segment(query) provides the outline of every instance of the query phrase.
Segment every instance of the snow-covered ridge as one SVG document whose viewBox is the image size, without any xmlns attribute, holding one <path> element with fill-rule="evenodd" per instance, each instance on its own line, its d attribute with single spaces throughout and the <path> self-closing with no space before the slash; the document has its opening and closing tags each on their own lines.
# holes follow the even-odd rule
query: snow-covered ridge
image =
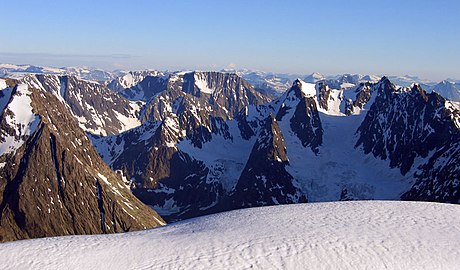
<svg viewBox="0 0 460 270">
<path fill-rule="evenodd" d="M 315 84 L 309 83 L 307 83 L 301 80 L 299 80 L 301 84 L 301 88 L 302 92 L 307 96 L 305 97 L 312 97 L 316 96 L 317 92 L 316 94 Z"/>
<path fill-rule="evenodd" d="M 361 201 L 357 202 L 317 203 L 255 208 L 233 211 L 197 218 L 150 230 L 121 234 L 48 238 L 0 244 L 0 265 L 13 269 L 152 269 L 244 269 L 248 268 L 269 269 L 456 269 L 460 263 L 460 226 L 460 206 L 446 204 L 411 202 Z"/>
</svg>

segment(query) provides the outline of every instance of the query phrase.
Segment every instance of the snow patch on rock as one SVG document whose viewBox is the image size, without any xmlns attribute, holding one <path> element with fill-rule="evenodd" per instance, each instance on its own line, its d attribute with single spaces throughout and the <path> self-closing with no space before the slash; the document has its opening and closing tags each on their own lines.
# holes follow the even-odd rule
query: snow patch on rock
<svg viewBox="0 0 460 270">
<path fill-rule="evenodd" d="M 2 130 L 0 136 L 3 141 L 0 145 L 0 156 L 4 154 L 14 152 L 20 147 L 21 147 L 25 140 L 25 136 L 29 136 L 34 133 L 40 122 L 40 117 L 34 114 L 31 104 L 32 101 L 30 97 L 31 92 L 26 84 L 19 84 L 13 97 L 5 109 L 4 116 L 4 123 L 12 129 L 10 130 L 14 130 L 14 134 L 10 134 Z"/>
<path fill-rule="evenodd" d="M 201 92 L 208 94 L 212 94 L 214 91 L 213 89 L 209 88 L 207 81 L 203 78 L 202 78 L 196 74 L 195 75 L 195 86 L 199 88 Z"/>
</svg>

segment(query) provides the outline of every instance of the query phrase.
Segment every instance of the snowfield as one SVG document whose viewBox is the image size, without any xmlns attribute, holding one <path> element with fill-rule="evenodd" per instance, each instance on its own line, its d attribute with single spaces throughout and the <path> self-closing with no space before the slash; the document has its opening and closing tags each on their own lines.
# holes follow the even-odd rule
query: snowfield
<svg viewBox="0 0 460 270">
<path fill-rule="evenodd" d="M 160 228 L 137 232 L 112 235 L 77 236 L 38 239 L 0 244 L 0 268 L 11 269 L 245 269 L 249 268 L 272 269 L 459 269 L 460 260 L 460 205 L 415 202 L 369 201 L 317 203 L 264 207 L 239 210 L 211 215 L 187 220 Z"/>
</svg>

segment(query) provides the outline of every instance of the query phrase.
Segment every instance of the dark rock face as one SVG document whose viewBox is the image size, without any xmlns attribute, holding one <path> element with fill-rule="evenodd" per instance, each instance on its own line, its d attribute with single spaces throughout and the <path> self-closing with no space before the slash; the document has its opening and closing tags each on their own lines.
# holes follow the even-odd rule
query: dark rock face
<svg viewBox="0 0 460 270">
<path fill-rule="evenodd" d="M 167 85 L 167 89 L 146 106 L 146 110 L 144 120 L 162 120 L 164 117 L 163 113 L 167 108 L 179 115 L 187 111 L 195 113 L 199 116 L 206 116 L 211 115 L 216 117 L 220 117 L 225 120 L 234 118 L 239 112 L 247 106 L 252 104 L 257 105 L 270 101 L 270 99 L 259 92 L 246 81 L 235 74 L 230 73 L 208 72 L 193 72 L 180 75 L 170 75 Z M 172 105 L 171 109 L 166 105 Z"/>
<path fill-rule="evenodd" d="M 193 145 L 200 148 L 204 143 L 209 141 L 213 135 L 219 134 L 228 139 L 232 139 L 225 120 L 234 118 L 239 114 L 238 109 L 251 104 L 257 105 L 264 102 L 268 99 L 257 92 L 245 81 L 234 74 L 210 72 L 195 72 L 182 75 L 171 75 L 167 84 L 167 89 L 152 99 L 143 111 L 143 121 L 145 127 L 129 131 L 118 139 L 124 141 L 124 154 L 112 163 L 112 168 L 125 169 L 128 174 L 136 179 L 154 179 L 150 181 L 137 181 L 143 188 L 151 188 L 164 176 L 163 172 L 169 172 L 168 162 L 176 151 L 173 146 L 181 139 L 189 139 Z M 143 133 L 155 122 L 161 122 L 153 137 L 144 144 L 152 150 L 145 151 L 143 146 L 137 144 Z M 173 147 L 164 147 L 167 142 Z M 242 125 L 246 121 L 240 116 Z M 250 127 L 247 132 L 251 132 Z"/>
<path fill-rule="evenodd" d="M 277 113 L 277 120 L 281 121 L 290 110 L 295 110 L 290 120 L 290 125 L 291 129 L 298 137 L 304 147 L 310 147 L 316 155 L 319 151 L 319 147 L 322 143 L 323 130 L 318 111 L 317 104 L 315 100 L 316 97 L 307 97 L 302 91 L 300 81 L 296 80 L 293 85 L 293 86 L 287 93 L 286 98 Z M 325 103 L 327 109 L 327 100 Z"/>
<path fill-rule="evenodd" d="M 411 90 L 403 92 L 398 91 L 385 77 L 380 83 L 376 100 L 372 106 L 358 130 L 360 136 L 356 146 L 362 145 L 365 153 L 372 153 L 376 157 L 384 159 L 389 158 L 391 167 L 399 167 L 403 175 L 407 173 L 414 163 L 416 156 L 426 157 L 431 150 L 438 149 L 447 143 L 451 143 L 458 134 L 458 130 L 455 126 L 444 107 L 445 99 L 435 93 L 428 94 L 418 86 L 414 86 Z"/>
<path fill-rule="evenodd" d="M 147 76 L 138 84 L 130 88 L 126 89 L 119 93 L 125 97 L 130 100 L 137 100 L 139 99 L 145 101 L 149 101 L 154 95 L 159 93 L 165 90 L 167 86 L 167 79 L 163 76 Z M 142 97 L 139 97 L 140 93 L 142 93 Z"/>
<path fill-rule="evenodd" d="M 340 198 L 339 200 L 342 201 L 349 201 L 356 200 L 356 199 L 353 194 L 349 191 L 348 190 L 347 188 L 343 188 L 341 193 Z"/>
<path fill-rule="evenodd" d="M 166 89 L 155 95 L 143 109 L 142 116 L 143 125 L 117 136 L 111 136 L 99 139 L 95 138 L 96 144 L 100 143 L 99 151 L 105 160 L 110 164 L 113 169 L 121 170 L 132 179 L 134 188 L 133 193 L 148 204 L 164 208 L 166 202 L 177 211 L 161 213 L 167 220 L 175 220 L 210 212 L 225 195 L 221 184 L 212 183 L 207 180 L 208 176 L 212 178 L 208 168 L 200 161 L 194 159 L 177 149 L 176 144 L 182 140 L 188 140 L 193 147 L 200 148 L 214 137 L 219 136 L 226 140 L 233 140 L 227 121 L 236 118 L 246 130 L 242 131 L 247 139 L 255 134 L 251 127 L 255 123 L 248 123 L 244 111 L 248 105 L 257 105 L 265 102 L 269 99 L 258 92 L 244 80 L 234 74 L 211 72 L 195 72 L 182 74 L 171 74 L 168 79 Z M 147 87 L 143 87 L 144 92 L 149 91 Z"/>
<path fill-rule="evenodd" d="M 121 144 L 123 148 L 123 154 L 113 161 L 112 167 L 116 169 L 120 169 L 129 175 L 135 183 L 137 187 L 152 188 L 157 187 L 160 180 L 169 176 L 171 171 L 170 161 L 177 150 L 173 146 L 178 139 L 178 133 L 164 122 L 156 125 L 148 125 L 141 128 L 131 130 L 117 139 L 116 145 Z M 149 131 L 149 137 L 142 131 Z"/>
<path fill-rule="evenodd" d="M 238 124 L 238 128 L 240 131 L 241 137 L 246 140 L 248 140 L 255 135 L 253 128 L 257 127 L 258 126 L 251 123 L 247 120 L 247 111 L 248 110 L 244 109 L 235 118 Z"/>
<path fill-rule="evenodd" d="M 365 83 L 360 83 L 359 86 L 353 91 L 357 94 L 356 95 L 354 100 L 350 99 L 346 100 L 345 107 L 345 114 L 347 115 L 351 115 L 357 111 L 363 110 L 365 107 L 371 100 L 373 92 L 375 89 L 371 83 L 367 82 Z"/>
<path fill-rule="evenodd" d="M 410 190 L 402 195 L 400 199 L 407 200 L 428 201 L 454 203 L 456 204 L 460 203 L 460 141 L 457 141 L 451 145 L 446 145 L 437 151 L 433 155 L 426 164 L 422 166 L 421 173 L 416 175 L 417 180 Z"/>
<path fill-rule="evenodd" d="M 207 178 L 209 170 L 203 163 L 190 157 L 187 153 L 178 150 L 175 144 L 179 139 L 180 133 L 174 128 L 178 126 L 178 121 L 169 118 L 156 124 L 147 124 L 123 134 L 123 136 L 107 138 L 106 140 L 117 140 L 113 144 L 115 149 L 120 145 L 124 147 L 123 154 L 118 156 L 111 165 L 113 168 L 122 170 L 131 177 L 133 193 L 142 201 L 158 208 L 166 208 L 170 207 L 177 210 L 160 213 L 168 221 L 174 221 L 207 213 L 205 210 L 213 206 L 223 194 L 222 185 L 215 183 L 208 183 Z M 219 126 L 219 120 L 213 120 L 213 126 Z"/>
<path fill-rule="evenodd" d="M 319 93 L 319 106 L 324 109 L 327 110 L 328 110 L 328 100 L 330 97 L 330 90 L 326 82 L 325 81 L 321 81 L 316 84 L 317 93 L 318 91 Z"/>
<path fill-rule="evenodd" d="M 216 132 L 215 119 L 227 120 L 235 118 L 239 112 L 249 105 L 257 105 L 269 101 L 269 98 L 256 91 L 252 86 L 235 74 L 212 72 L 194 72 L 181 75 L 171 74 L 168 80 L 166 89 L 157 95 L 144 107 L 141 119 L 142 122 L 155 121 L 163 121 L 168 115 L 172 114 L 176 115 L 179 122 L 180 129 L 185 130 L 187 138 L 192 140 L 195 145 L 199 147 L 211 138 L 211 133 Z M 143 91 L 147 91 L 145 87 Z"/>
<path fill-rule="evenodd" d="M 408 90 L 397 90 L 385 77 L 379 84 L 378 95 L 375 101 L 358 130 L 359 136 L 357 146 L 362 146 L 365 153 L 371 153 L 376 157 L 390 160 L 390 167 L 398 167 L 404 176 L 415 164 L 415 158 L 428 158 L 427 162 L 419 166 L 419 170 L 414 174 L 415 184 L 400 197 L 404 200 L 417 200 L 458 203 L 460 190 L 459 184 L 460 172 L 458 164 L 459 158 L 460 133 L 457 125 L 459 113 L 458 109 L 446 108 L 446 99 L 435 93 L 427 93 L 417 85 Z"/>
<path fill-rule="evenodd" d="M 15 138 L 23 142 L 19 149 L 2 154 L 0 160 L 4 164 L 0 169 L 0 241 L 7 241 L 38 237 L 80 234 L 93 234 L 122 232 L 154 227 L 165 223 L 156 213 L 133 196 L 120 175 L 112 172 L 102 160 L 92 146 L 88 138 L 64 105 L 54 95 L 42 90 L 29 88 L 31 105 L 35 119 L 31 133 Z M 8 132 L 5 128 L 12 123 L 5 113 L 1 115 L 1 136 L 3 140 Z M 24 98 L 24 92 L 13 94 L 14 98 Z M 19 114 L 22 112 L 10 111 L 9 115 Z"/>
<path fill-rule="evenodd" d="M 357 92 L 355 101 L 353 103 L 354 106 L 359 108 L 362 109 L 363 109 L 366 104 L 370 101 L 371 97 L 372 88 L 369 86 L 371 86 L 369 82 L 365 82 L 367 83 L 361 83 L 356 91 Z"/>
<path fill-rule="evenodd" d="M 319 153 L 319 147 L 322 143 L 323 130 L 321 124 L 317 108 L 313 98 L 302 97 L 302 98 L 296 108 L 293 116 L 290 121 L 291 129 L 297 136 L 301 140 L 303 147 L 310 147 L 315 154 Z"/>
<path fill-rule="evenodd" d="M 155 207 L 166 220 L 171 221 L 231 209 L 258 205 L 303 202 L 307 200 L 305 195 L 301 192 L 292 176 L 284 168 L 289 164 L 282 133 L 273 114 L 283 119 L 282 109 L 276 104 L 259 105 L 267 98 L 255 98 L 261 94 L 250 94 L 253 90 L 245 81 L 232 74 L 210 73 L 190 73 L 169 78 L 168 89 L 155 96 L 146 107 L 142 126 L 116 136 L 96 139 L 96 144 L 100 144 L 99 151 L 113 169 L 122 170 L 133 180 L 133 193 L 144 202 Z M 185 152 L 178 149 L 177 144 L 185 139 L 194 148 L 199 149 L 216 137 L 229 142 L 236 140 L 235 136 L 241 136 L 240 140 L 252 140 L 257 134 L 257 139 L 252 148 L 252 153 L 242 166 L 241 174 L 230 180 L 236 183 L 232 190 L 225 189 L 222 183 L 213 179 L 227 172 L 228 168 L 222 163 L 210 165 L 193 158 Z M 304 147 L 309 147 L 317 154 L 322 141 L 322 128 L 314 97 L 307 97 L 302 91 L 299 81 L 284 98 L 285 110 L 290 112 L 290 126 L 295 134 L 300 138 Z M 230 126 L 237 128 L 237 132 L 231 130 Z M 239 112 L 234 108 L 243 108 Z M 171 210 L 162 212 L 165 208 Z M 221 98 L 228 95 L 226 100 Z"/>
<path fill-rule="evenodd" d="M 231 195 L 232 207 L 236 208 L 268 205 L 307 202 L 307 198 L 298 189 L 293 182 L 293 177 L 286 171 L 285 166 L 289 163 L 284 140 L 275 118 L 271 115 L 266 119 L 265 123 L 253 148 L 247 163 L 241 175 L 235 188 L 235 192 Z"/>
<path fill-rule="evenodd" d="M 162 213 L 168 221 L 175 221 L 200 215 L 207 213 L 207 210 L 216 204 L 224 192 L 221 185 L 217 183 L 207 183 L 207 178 L 209 170 L 202 162 L 195 160 L 185 153 L 178 151 L 172 155 L 169 161 L 170 173 L 158 182 L 159 186 L 164 188 L 154 189 L 138 188 L 133 190 L 133 193 L 141 200 L 148 204 L 164 208 L 166 203 L 171 202 L 173 207 L 180 210 Z"/>
</svg>

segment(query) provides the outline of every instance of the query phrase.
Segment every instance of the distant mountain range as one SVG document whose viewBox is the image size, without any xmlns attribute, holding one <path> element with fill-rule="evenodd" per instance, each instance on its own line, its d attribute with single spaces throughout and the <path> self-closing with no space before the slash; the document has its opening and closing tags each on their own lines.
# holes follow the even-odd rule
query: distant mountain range
<svg viewBox="0 0 460 270">
<path fill-rule="evenodd" d="M 343 75 L 330 77 L 314 74 L 300 78 L 249 71 L 225 72 L 162 72 L 154 70 L 96 74 L 112 74 L 99 81 L 89 68 L 70 75 L 69 68 L 55 69 L 8 65 L 0 65 L 3 74 L 0 80 L 0 241 L 56 235 L 121 232 L 157 226 L 165 223 L 157 214 L 169 222 L 221 211 L 256 206 L 308 202 L 373 199 L 414 200 L 460 203 L 460 103 L 455 101 L 458 83 L 445 81 L 440 83 L 411 83 L 408 87 L 396 85 L 416 79 L 408 77 L 380 77 L 365 75 Z"/>
<path fill-rule="evenodd" d="M 63 67 L 59 68 L 49 67 L 45 67 L 29 65 L 0 64 L 0 77 L 21 78 L 26 75 L 31 74 L 46 74 L 65 75 L 69 75 L 77 77 L 85 80 L 104 81 L 114 79 L 125 72 L 111 72 L 105 71 L 101 69 L 96 69 L 77 67 Z"/>
<path fill-rule="evenodd" d="M 29 74 L 43 74 L 66 75 L 74 76 L 81 79 L 102 82 L 108 82 L 112 83 L 110 88 L 115 91 L 129 88 L 136 85 L 142 79 L 146 76 L 174 74 L 178 72 L 152 70 L 134 71 L 127 71 L 121 70 L 111 71 L 82 67 L 63 67 L 59 68 L 28 65 L 0 64 L 0 77 L 19 78 Z M 316 72 L 307 75 L 266 72 L 256 71 L 245 69 L 224 69 L 220 72 L 229 73 L 235 73 L 247 81 L 262 92 L 268 95 L 275 96 L 279 96 L 290 87 L 295 79 L 299 78 L 308 83 L 313 83 L 326 80 L 328 84 L 337 88 L 347 88 L 355 86 L 362 82 L 376 82 L 383 76 L 379 75 L 345 74 L 339 75 L 326 75 Z M 460 101 L 460 80 L 449 79 L 439 82 L 424 80 L 416 76 L 405 75 L 403 76 L 387 76 L 396 86 L 409 87 L 414 83 L 419 84 L 427 91 L 434 91 L 453 101 Z"/>
</svg>

